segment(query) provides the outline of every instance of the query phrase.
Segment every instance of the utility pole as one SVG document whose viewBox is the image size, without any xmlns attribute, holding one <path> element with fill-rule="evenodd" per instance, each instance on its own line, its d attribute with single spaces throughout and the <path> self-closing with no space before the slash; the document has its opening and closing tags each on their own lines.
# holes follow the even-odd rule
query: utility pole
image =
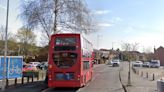
<svg viewBox="0 0 164 92">
<path fill-rule="evenodd" d="M 6 60 L 7 56 L 7 40 L 8 36 L 7 38 L 8 28 L 8 22 L 9 8 L 9 0 L 7 0 L 7 10 L 6 19 L 6 23 L 5 36 L 5 46 L 4 59 L 4 66 L 3 73 L 2 86 L 1 90 L 4 91 L 6 86 L 6 77 L 7 73 L 6 75 L 7 68 L 6 70 L 7 60 L 6 62 L 7 58 Z"/>
<path fill-rule="evenodd" d="M 99 40 L 101 35 L 97 35 L 97 49 L 98 53 L 97 54 L 97 59 L 96 63 L 98 64 L 99 59 L 98 58 L 100 58 L 99 53 Z"/>
</svg>

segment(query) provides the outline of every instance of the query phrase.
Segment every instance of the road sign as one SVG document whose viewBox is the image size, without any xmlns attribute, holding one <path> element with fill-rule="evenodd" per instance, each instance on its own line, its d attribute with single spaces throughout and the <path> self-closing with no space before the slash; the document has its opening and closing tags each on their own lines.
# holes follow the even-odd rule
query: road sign
<svg viewBox="0 0 164 92">
<path fill-rule="evenodd" d="M 7 73 L 6 71 L 6 77 L 4 77 L 9 79 L 10 78 L 18 78 L 22 77 L 22 73 L 23 63 L 23 57 L 21 56 L 7 56 L 6 65 L 6 69 Z M 0 79 L 3 79 L 3 74 L 4 70 L 3 72 L 4 68 L 4 57 L 2 56 L 0 56 Z"/>
</svg>

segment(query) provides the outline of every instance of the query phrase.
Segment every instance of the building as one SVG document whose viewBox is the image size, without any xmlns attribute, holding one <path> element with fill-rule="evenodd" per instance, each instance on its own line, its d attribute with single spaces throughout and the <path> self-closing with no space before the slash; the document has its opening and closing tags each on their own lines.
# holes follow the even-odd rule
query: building
<svg viewBox="0 0 164 92">
<path fill-rule="evenodd" d="M 154 53 L 155 59 L 160 60 L 161 67 L 162 66 L 164 66 L 164 47 L 160 46 L 160 47 L 156 49 L 154 47 Z"/>
</svg>

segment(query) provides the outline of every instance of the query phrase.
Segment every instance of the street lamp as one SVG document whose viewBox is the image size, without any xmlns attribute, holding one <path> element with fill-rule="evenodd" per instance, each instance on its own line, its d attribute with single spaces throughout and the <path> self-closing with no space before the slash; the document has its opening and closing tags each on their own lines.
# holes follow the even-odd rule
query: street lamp
<svg viewBox="0 0 164 92">
<path fill-rule="evenodd" d="M 99 35 L 98 33 L 97 38 L 97 51 L 98 51 L 97 55 L 97 59 L 96 64 L 98 64 L 99 58 L 98 60 L 99 54 L 99 40 L 102 35 Z"/>
<path fill-rule="evenodd" d="M 2 86 L 1 90 L 4 91 L 6 86 L 6 72 L 7 68 L 6 70 L 7 60 L 6 62 L 7 58 L 6 60 L 7 54 L 7 38 L 8 26 L 8 22 L 9 8 L 9 0 L 7 0 L 7 10 L 6 19 L 6 23 L 5 36 L 5 46 L 4 59 L 4 66 L 3 73 Z"/>
</svg>

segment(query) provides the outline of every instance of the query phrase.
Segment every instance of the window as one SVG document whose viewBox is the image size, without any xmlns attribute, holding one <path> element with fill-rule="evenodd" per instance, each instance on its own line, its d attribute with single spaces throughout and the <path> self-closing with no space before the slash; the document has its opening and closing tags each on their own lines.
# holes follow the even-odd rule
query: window
<svg viewBox="0 0 164 92">
<path fill-rule="evenodd" d="M 54 63 L 60 68 L 70 68 L 71 67 L 76 63 L 77 59 L 77 53 L 63 52 L 61 53 L 55 53 L 53 56 Z"/>
<path fill-rule="evenodd" d="M 90 69 L 90 65 L 89 61 L 83 61 L 83 70 L 85 70 Z"/>
<path fill-rule="evenodd" d="M 75 51 L 76 50 L 76 46 L 55 46 L 54 50 L 57 51 Z"/>
<path fill-rule="evenodd" d="M 61 38 L 56 38 L 55 43 L 57 45 L 75 45 L 76 43 L 76 38 L 74 37 L 66 37 L 68 38 L 64 37 L 65 38 L 59 37 Z"/>
</svg>

